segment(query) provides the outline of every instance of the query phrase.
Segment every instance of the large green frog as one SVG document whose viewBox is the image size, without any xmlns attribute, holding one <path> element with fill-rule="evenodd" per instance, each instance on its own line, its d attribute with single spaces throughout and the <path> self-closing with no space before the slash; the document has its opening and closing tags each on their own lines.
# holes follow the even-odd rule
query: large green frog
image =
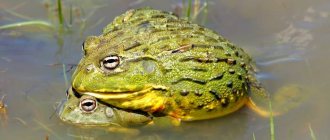
<svg viewBox="0 0 330 140">
<path fill-rule="evenodd" d="M 250 97 L 253 96 L 267 98 L 267 94 L 256 79 L 254 65 L 249 55 L 241 49 L 211 30 L 178 17 L 170 13 L 149 8 L 141 8 L 143 9 L 130 10 L 119 16 L 103 30 L 103 34 L 99 36 L 91 36 L 86 39 L 83 45 L 83 49 L 84 55 L 73 75 L 72 80 L 73 92 L 80 95 L 88 95 L 108 104 L 123 109 L 136 110 L 146 112 L 154 116 L 170 116 L 178 120 L 187 121 L 200 120 L 213 118 L 225 115 L 233 112 L 247 104 L 255 106 Z"/>
</svg>

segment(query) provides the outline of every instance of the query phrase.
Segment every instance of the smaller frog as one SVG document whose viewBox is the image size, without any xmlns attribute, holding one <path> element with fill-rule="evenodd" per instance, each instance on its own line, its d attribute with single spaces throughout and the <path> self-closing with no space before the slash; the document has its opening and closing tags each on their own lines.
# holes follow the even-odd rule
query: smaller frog
<svg viewBox="0 0 330 140">
<path fill-rule="evenodd" d="M 134 112 L 123 110 L 117 109 L 105 104 L 100 102 L 93 97 L 88 95 L 79 96 L 75 95 L 71 87 L 67 91 L 67 99 L 60 106 L 60 110 L 58 114 L 60 119 L 65 122 L 71 123 L 76 125 L 87 126 L 114 126 L 125 127 L 140 126 L 145 125 L 153 121 L 151 117 L 141 113 Z"/>
</svg>

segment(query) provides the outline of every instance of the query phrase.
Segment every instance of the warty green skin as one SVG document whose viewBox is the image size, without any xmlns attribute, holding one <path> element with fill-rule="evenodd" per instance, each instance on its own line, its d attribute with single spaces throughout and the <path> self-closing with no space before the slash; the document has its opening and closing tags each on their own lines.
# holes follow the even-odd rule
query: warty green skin
<svg viewBox="0 0 330 140">
<path fill-rule="evenodd" d="M 199 120 L 213 118 L 225 115 L 235 111 L 247 103 L 250 89 L 259 90 L 259 84 L 255 77 L 254 66 L 248 54 L 213 31 L 201 26 L 180 18 L 170 13 L 143 7 L 142 9 L 131 10 L 115 18 L 104 30 L 102 35 L 98 36 L 90 36 L 85 40 L 83 49 L 84 55 L 79 64 L 72 78 L 72 86 L 80 94 L 93 96 L 107 103 L 120 108 L 145 111 L 156 116 L 170 116 L 185 121 Z M 116 55 L 120 57 L 120 63 L 115 69 L 109 70 L 102 67 L 101 63 L 104 58 L 111 55 Z M 121 98 L 114 95 L 124 95 Z M 145 92 L 140 93 L 141 90 Z"/>
<path fill-rule="evenodd" d="M 97 108 L 92 112 L 87 113 L 81 110 L 79 106 L 81 99 L 89 98 L 88 95 L 84 95 L 79 98 L 74 95 L 73 91 L 69 87 L 68 92 L 67 99 L 60 105 L 60 109 L 58 113 L 59 118 L 63 121 L 68 123 L 73 124 L 80 126 L 96 126 L 117 127 L 140 126 L 145 125 L 152 121 L 152 118 L 143 114 L 136 113 L 129 111 L 121 110 L 99 102 L 97 102 Z"/>
</svg>

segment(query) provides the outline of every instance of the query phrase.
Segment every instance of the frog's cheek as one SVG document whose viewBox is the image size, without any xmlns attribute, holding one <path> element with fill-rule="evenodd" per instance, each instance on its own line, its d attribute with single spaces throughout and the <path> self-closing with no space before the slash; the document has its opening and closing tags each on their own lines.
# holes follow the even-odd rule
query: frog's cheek
<svg viewBox="0 0 330 140">
<path fill-rule="evenodd" d="M 104 81 L 105 81 L 105 77 L 104 74 L 103 74 L 97 70 L 93 64 L 91 64 L 84 67 L 78 67 L 74 73 L 72 77 L 72 86 L 75 90 L 80 91 L 93 90 L 97 88 L 99 88 L 94 86 L 101 86 Z"/>
</svg>

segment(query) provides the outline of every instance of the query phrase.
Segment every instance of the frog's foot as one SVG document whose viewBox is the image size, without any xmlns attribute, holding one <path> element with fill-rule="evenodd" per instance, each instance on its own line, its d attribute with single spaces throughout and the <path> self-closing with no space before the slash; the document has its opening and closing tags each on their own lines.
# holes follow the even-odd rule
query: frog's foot
<svg viewBox="0 0 330 140">
<path fill-rule="evenodd" d="M 271 111 L 270 109 L 272 108 L 266 109 L 267 108 L 257 106 L 255 102 L 250 98 L 249 99 L 247 103 L 247 107 L 255 112 L 259 115 L 266 118 L 272 116 L 277 116 L 281 114 L 282 113 Z M 265 99 L 270 103 L 272 101 L 269 99 Z"/>
<path fill-rule="evenodd" d="M 276 116 L 283 114 L 300 105 L 302 101 L 303 97 L 300 93 L 302 93 L 302 88 L 297 85 L 292 84 L 281 88 L 275 93 L 274 93 L 272 97 L 268 96 L 264 89 L 263 88 L 259 88 L 253 87 L 252 91 L 254 92 L 249 99 L 247 106 L 258 114 L 263 117 Z M 270 103 L 272 104 L 270 107 Z"/>
</svg>

